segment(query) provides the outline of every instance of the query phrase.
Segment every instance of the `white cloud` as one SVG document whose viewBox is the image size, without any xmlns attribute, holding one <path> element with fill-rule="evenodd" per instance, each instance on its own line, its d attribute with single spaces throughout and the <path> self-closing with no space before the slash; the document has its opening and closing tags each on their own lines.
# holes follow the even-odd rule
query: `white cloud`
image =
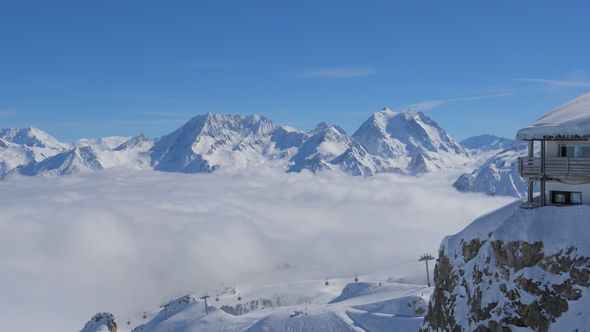
<svg viewBox="0 0 590 332">
<path fill-rule="evenodd" d="M 590 87 L 590 83 L 578 81 L 560 80 L 552 80 L 542 79 L 530 78 L 526 78 L 524 79 L 510 79 L 513 81 L 519 81 L 528 82 L 539 83 L 556 86 L 571 87 Z"/>
<path fill-rule="evenodd" d="M 432 109 L 440 106 L 444 104 L 463 101 L 473 101 L 485 99 L 505 97 L 513 95 L 512 93 L 503 93 L 499 94 L 491 95 L 472 97 L 456 98 L 451 99 L 439 100 L 427 101 L 414 104 L 408 106 L 405 108 L 412 108 L 416 110 L 421 111 Z"/>
<path fill-rule="evenodd" d="M 342 68 L 322 69 L 316 70 L 306 71 L 295 73 L 292 76 L 300 78 L 342 78 L 359 77 L 372 76 L 378 73 L 373 69 L 368 67 L 346 67 Z"/>
<path fill-rule="evenodd" d="M 3 311 L 0 327 L 2 331 L 44 330 L 77 331 L 97 311 L 111 311 L 121 320 L 158 305 L 159 301 L 191 291 L 197 293 L 219 289 L 224 285 L 243 285 L 257 280 L 259 276 L 286 262 L 299 264 L 302 271 L 322 277 L 416 259 L 426 252 L 435 254 L 443 237 L 457 232 L 478 216 L 507 203 L 513 199 L 459 194 L 445 179 L 427 178 L 405 178 L 392 175 L 381 175 L 365 179 L 334 173 L 315 175 L 308 173 L 286 174 L 272 169 L 247 169 L 236 173 L 222 171 L 211 174 L 187 174 L 109 169 L 102 171 L 53 179 L 14 177 L 0 181 L 0 304 Z M 416 263 L 391 272 L 423 276 L 423 264 Z"/>
</svg>

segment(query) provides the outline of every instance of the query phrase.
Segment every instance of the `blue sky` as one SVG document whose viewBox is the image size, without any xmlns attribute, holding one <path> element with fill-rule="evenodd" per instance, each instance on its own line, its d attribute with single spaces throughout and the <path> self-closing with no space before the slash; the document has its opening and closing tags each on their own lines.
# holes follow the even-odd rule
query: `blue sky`
<svg viewBox="0 0 590 332">
<path fill-rule="evenodd" d="M 552 2 L 540 1 L 265 1 L 4 1 L 0 5 L 0 127 L 38 127 L 65 143 L 81 138 L 142 134 L 155 138 L 173 131 L 194 116 L 208 112 L 266 116 L 278 124 L 311 130 L 321 121 L 340 125 L 351 134 L 374 112 L 386 106 L 397 112 L 412 107 L 422 111 L 437 122 L 458 140 L 485 133 L 513 138 L 517 129 L 529 124 L 550 110 L 590 90 L 590 38 L 589 3 L 582 1 Z"/>
</svg>

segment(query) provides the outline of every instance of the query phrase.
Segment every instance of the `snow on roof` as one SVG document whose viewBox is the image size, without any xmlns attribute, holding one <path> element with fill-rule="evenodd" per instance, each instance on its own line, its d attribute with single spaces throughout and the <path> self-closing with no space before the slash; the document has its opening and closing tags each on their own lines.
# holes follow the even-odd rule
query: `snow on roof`
<svg viewBox="0 0 590 332">
<path fill-rule="evenodd" d="M 519 130 L 516 137 L 517 141 L 541 139 L 570 138 L 586 138 L 590 137 L 590 93 L 587 93 L 551 111 L 527 127 Z"/>
</svg>

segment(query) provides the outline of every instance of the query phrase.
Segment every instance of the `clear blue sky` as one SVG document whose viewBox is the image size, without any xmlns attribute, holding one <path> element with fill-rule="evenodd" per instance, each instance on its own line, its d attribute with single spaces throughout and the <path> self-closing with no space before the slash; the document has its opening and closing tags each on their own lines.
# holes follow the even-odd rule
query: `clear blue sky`
<svg viewBox="0 0 590 332">
<path fill-rule="evenodd" d="M 81 138 L 144 134 L 151 139 L 169 133 L 194 116 L 205 112 L 264 115 L 278 124 L 309 130 L 322 121 L 340 125 L 351 134 L 374 112 L 386 106 L 395 111 L 412 107 L 422 111 L 436 121 L 458 140 L 485 133 L 513 138 L 517 129 L 527 125 L 552 109 L 590 90 L 590 2 L 582 1 L 224 1 L 22 1 L 0 2 L 0 127 L 38 127 L 65 143 Z"/>
</svg>

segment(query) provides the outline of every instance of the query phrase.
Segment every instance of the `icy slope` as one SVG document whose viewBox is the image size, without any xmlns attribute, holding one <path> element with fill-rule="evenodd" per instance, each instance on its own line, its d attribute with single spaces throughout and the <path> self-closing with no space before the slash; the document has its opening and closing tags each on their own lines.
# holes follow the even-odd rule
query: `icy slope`
<svg viewBox="0 0 590 332">
<path fill-rule="evenodd" d="M 586 240 L 590 230 L 590 206 L 583 205 L 563 207 L 550 206 L 534 209 L 520 209 L 518 201 L 491 213 L 480 217 L 458 234 L 447 238 L 442 242 L 439 253 L 439 259 L 434 272 L 435 289 L 429 309 L 420 331 L 454 330 L 471 331 L 488 329 L 492 330 L 547 331 L 581 331 L 588 328 L 590 321 L 585 313 L 590 305 L 590 243 Z"/>
</svg>

